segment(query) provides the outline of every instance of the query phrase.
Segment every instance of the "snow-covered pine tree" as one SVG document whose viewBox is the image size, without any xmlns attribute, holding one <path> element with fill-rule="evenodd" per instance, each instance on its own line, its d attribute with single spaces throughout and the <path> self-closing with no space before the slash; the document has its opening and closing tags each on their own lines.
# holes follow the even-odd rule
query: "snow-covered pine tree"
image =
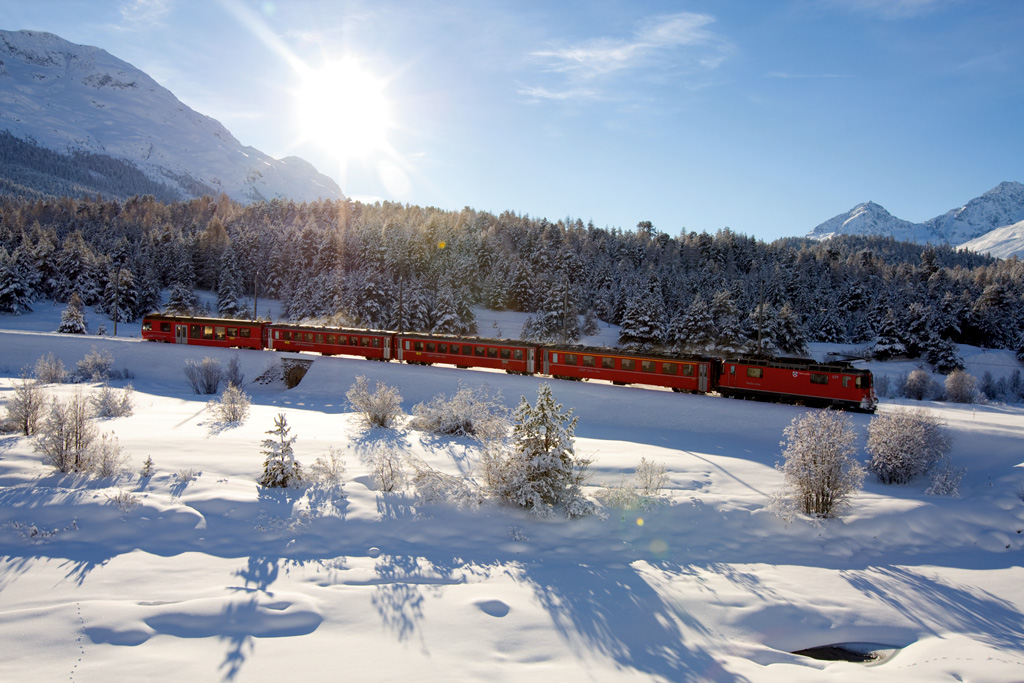
<svg viewBox="0 0 1024 683">
<path fill-rule="evenodd" d="M 666 333 L 666 319 L 664 303 L 657 278 L 652 276 L 647 285 L 626 304 L 620 324 L 619 345 L 625 348 L 643 351 L 656 348 L 664 344 Z"/>
<path fill-rule="evenodd" d="M 449 288 L 445 287 L 439 293 L 432 317 L 434 321 L 432 332 L 436 334 L 449 335 L 457 335 L 461 333 L 462 326 L 452 292 Z"/>
<path fill-rule="evenodd" d="M 778 333 L 777 344 L 780 351 L 785 354 L 792 355 L 805 355 L 807 351 L 807 342 L 804 328 L 789 302 L 785 302 L 779 311 L 778 316 Z"/>
<path fill-rule="evenodd" d="M 740 321 L 741 315 L 730 292 L 724 288 L 715 292 L 711 299 L 710 308 L 711 317 L 715 324 L 715 331 L 713 348 L 722 351 L 737 351 L 742 347 L 745 340 L 743 335 Z"/>
<path fill-rule="evenodd" d="M 690 304 L 685 313 L 674 319 L 669 329 L 667 344 L 676 351 L 701 353 L 709 350 L 715 346 L 716 327 L 709 304 L 702 296 L 697 295 Z"/>
<path fill-rule="evenodd" d="M 234 251 L 229 245 L 225 250 L 221 259 L 220 268 L 217 281 L 218 315 L 224 318 L 239 318 L 241 311 L 239 301 L 241 294 L 241 278 L 237 258 Z"/>
<path fill-rule="evenodd" d="M 133 273 L 129 268 L 115 266 L 108 275 L 99 309 L 113 320 L 116 312 L 118 322 L 130 322 L 136 320 L 140 314 L 138 300 L 138 293 Z"/>
<path fill-rule="evenodd" d="M 290 428 L 287 424 L 286 416 L 281 412 L 275 419 L 275 429 L 265 432 L 273 437 L 262 440 L 263 453 L 265 457 L 264 470 L 259 482 L 261 486 L 272 488 L 284 488 L 300 484 L 302 480 L 302 472 L 300 463 L 295 459 L 293 444 L 298 438 L 289 436 Z"/>
<path fill-rule="evenodd" d="M 30 300 L 30 287 L 25 280 L 15 260 L 14 255 L 8 255 L 6 249 L 0 244 L 0 312 L 15 313 L 31 310 L 29 306 Z M 15 254 L 19 251 L 17 247 Z"/>
<path fill-rule="evenodd" d="M 82 302 L 77 292 L 71 294 L 67 305 L 61 316 L 61 321 L 57 331 L 61 333 L 80 334 L 87 334 L 88 330 L 83 311 Z"/>
<path fill-rule="evenodd" d="M 569 517 L 579 517 L 594 513 L 594 504 L 583 496 L 582 487 L 590 461 L 576 454 L 574 436 L 577 419 L 571 409 L 564 412 L 562 404 L 556 402 L 547 383 L 539 385 L 537 400 L 532 407 L 524 395 L 514 412 L 510 451 L 506 454 L 489 458 L 485 464 L 489 486 L 498 496 L 542 516 L 552 516 L 557 508 Z"/>
<path fill-rule="evenodd" d="M 960 357 L 957 347 L 951 340 L 934 335 L 925 346 L 925 358 L 939 374 L 947 374 L 964 368 L 964 360 Z"/>
<path fill-rule="evenodd" d="M 905 356 L 907 352 L 899 322 L 895 313 L 889 307 L 876 328 L 876 339 L 872 349 L 872 356 L 879 360 L 886 360 L 890 358 Z"/>
</svg>

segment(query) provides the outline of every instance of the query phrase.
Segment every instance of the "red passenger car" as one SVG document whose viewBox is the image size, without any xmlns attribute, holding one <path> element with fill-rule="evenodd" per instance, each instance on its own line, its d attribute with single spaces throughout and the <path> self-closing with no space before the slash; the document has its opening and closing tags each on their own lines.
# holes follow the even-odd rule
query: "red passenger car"
<svg viewBox="0 0 1024 683">
<path fill-rule="evenodd" d="M 262 349 L 264 329 L 267 323 L 233 319 L 201 318 L 153 313 L 145 316 L 142 325 L 142 336 L 144 340 L 195 345 Z"/>
<path fill-rule="evenodd" d="M 848 363 L 833 363 L 823 364 L 807 359 L 778 359 L 772 360 L 738 359 L 724 361 L 718 388 L 720 394 L 731 397 L 752 398 L 798 402 L 808 405 L 837 407 L 874 412 L 877 405 L 877 398 L 873 389 L 872 376 L 869 370 L 855 368 Z"/>
<path fill-rule="evenodd" d="M 641 384 L 668 387 L 678 392 L 706 393 L 714 388 L 717 377 L 718 365 L 716 359 L 700 357 L 683 357 L 625 353 L 617 350 L 582 347 L 561 347 L 547 346 L 542 348 L 544 356 L 543 373 L 557 378 L 606 380 L 618 384 Z"/>
<path fill-rule="evenodd" d="M 429 364 L 440 363 L 451 364 L 461 367 L 482 367 L 504 370 L 513 374 L 533 374 L 536 370 L 536 347 L 525 343 L 509 340 L 495 340 L 479 338 L 465 338 L 412 334 L 396 334 L 397 349 L 396 355 L 399 360 L 415 364 Z"/>
<path fill-rule="evenodd" d="M 391 342 L 392 334 L 388 332 L 360 329 L 332 328 L 281 323 L 269 325 L 267 348 L 280 351 L 313 352 L 325 355 L 346 355 L 386 361 L 391 359 Z"/>
</svg>

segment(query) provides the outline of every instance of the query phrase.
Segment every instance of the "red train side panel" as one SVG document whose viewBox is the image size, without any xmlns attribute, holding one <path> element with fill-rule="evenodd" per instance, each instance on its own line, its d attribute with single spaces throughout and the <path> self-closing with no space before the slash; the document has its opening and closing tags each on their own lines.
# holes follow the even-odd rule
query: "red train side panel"
<svg viewBox="0 0 1024 683">
<path fill-rule="evenodd" d="M 492 340 L 480 338 L 465 338 L 412 334 L 398 334 L 396 338 L 397 346 L 396 355 L 398 359 L 411 363 L 433 364 L 438 363 L 451 364 L 461 367 L 480 367 L 498 369 L 517 374 L 533 374 L 536 370 L 536 347 L 524 343 L 507 340 Z"/>
<path fill-rule="evenodd" d="M 873 412 L 877 405 L 870 371 L 856 368 L 844 363 L 820 364 L 810 360 L 792 359 L 781 359 L 772 361 L 745 359 L 725 360 L 717 390 L 725 396 L 798 401 L 811 405 L 840 407 Z"/>
<path fill-rule="evenodd" d="M 145 315 L 142 325 L 142 336 L 144 340 L 207 346 L 263 349 L 263 330 L 266 324 L 256 321 L 210 318 L 200 318 L 159 314 Z"/>
<path fill-rule="evenodd" d="M 286 324 L 274 324 L 269 326 L 267 344 L 267 348 L 280 351 L 313 352 L 325 355 L 343 355 L 356 356 L 385 361 L 391 359 L 391 333 L 378 331 L 342 328 L 331 328 Z"/>
<path fill-rule="evenodd" d="M 690 358 L 622 353 L 610 349 L 545 347 L 543 373 L 554 377 L 577 379 L 599 379 L 621 384 L 641 384 L 668 387 L 678 391 L 705 393 L 713 389 L 717 378 L 718 365 L 714 358 Z"/>
</svg>

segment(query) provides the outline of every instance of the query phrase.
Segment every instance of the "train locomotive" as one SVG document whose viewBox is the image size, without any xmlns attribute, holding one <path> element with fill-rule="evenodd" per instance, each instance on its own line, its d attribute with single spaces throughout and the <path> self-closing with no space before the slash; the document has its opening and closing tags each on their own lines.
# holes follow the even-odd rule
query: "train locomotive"
<svg viewBox="0 0 1024 683">
<path fill-rule="evenodd" d="M 871 372 L 844 362 L 820 363 L 811 359 L 787 358 L 724 358 L 640 353 L 616 349 L 523 342 L 514 340 L 460 337 L 366 329 L 325 327 L 287 323 L 181 316 L 154 313 L 143 317 L 142 336 L 144 340 L 193 345 L 315 353 L 426 365 L 447 364 L 463 368 L 491 368 L 515 374 L 546 376 L 570 380 L 605 380 L 619 385 L 632 384 L 666 387 L 678 392 L 705 394 L 874 412 L 877 404 Z"/>
</svg>

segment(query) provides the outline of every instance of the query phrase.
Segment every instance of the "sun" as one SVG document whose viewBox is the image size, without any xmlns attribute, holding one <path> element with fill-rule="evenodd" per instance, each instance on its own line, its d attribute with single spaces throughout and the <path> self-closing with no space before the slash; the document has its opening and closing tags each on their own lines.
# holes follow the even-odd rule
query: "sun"
<svg viewBox="0 0 1024 683">
<path fill-rule="evenodd" d="M 354 58 L 345 58 L 308 71 L 303 75 L 294 95 L 295 114 L 300 133 L 303 139 L 325 147 L 343 163 L 356 158 L 365 159 L 375 154 L 389 151 L 388 133 L 392 126 L 391 104 L 386 92 L 387 81 L 373 73 Z"/>
</svg>

